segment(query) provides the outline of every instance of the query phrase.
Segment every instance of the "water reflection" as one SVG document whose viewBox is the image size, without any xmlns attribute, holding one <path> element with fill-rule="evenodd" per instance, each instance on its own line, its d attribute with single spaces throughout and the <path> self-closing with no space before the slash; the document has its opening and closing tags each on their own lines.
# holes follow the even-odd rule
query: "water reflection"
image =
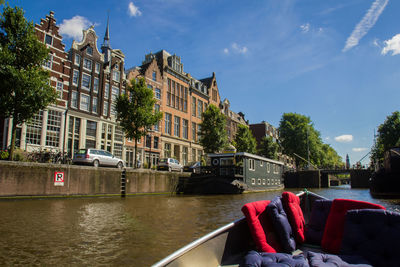
<svg viewBox="0 0 400 267">
<path fill-rule="evenodd" d="M 245 203 L 265 199 L 271 199 L 282 192 L 275 192 L 234 195 L 206 196 L 147 196 L 129 197 L 125 199 L 113 198 L 4 201 L 0 202 L 0 265 L 82 265 L 99 266 L 103 265 L 112 266 L 124 265 L 135 266 L 148 266 L 195 239 L 223 225 L 243 216 L 240 209 Z M 351 189 L 347 187 L 313 190 L 329 198 L 352 198 L 381 204 L 392 210 L 400 211 L 400 200 L 386 200 L 372 199 L 367 189 Z M 300 190 L 290 190 L 296 193 Z"/>
</svg>

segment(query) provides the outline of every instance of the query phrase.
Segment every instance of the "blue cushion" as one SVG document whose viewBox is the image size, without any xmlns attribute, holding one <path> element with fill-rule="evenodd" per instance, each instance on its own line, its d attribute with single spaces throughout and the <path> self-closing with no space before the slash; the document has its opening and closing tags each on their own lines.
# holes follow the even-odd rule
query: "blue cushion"
<svg viewBox="0 0 400 267">
<path fill-rule="evenodd" d="M 307 251 L 307 258 L 309 262 L 310 267 L 335 267 L 339 266 L 348 267 L 352 266 L 363 267 L 373 267 L 369 262 L 360 256 L 355 255 L 353 256 L 346 256 L 344 257 L 336 255 L 331 254 L 319 253 L 309 251 L 308 253 Z"/>
<path fill-rule="evenodd" d="M 283 252 L 288 253 L 293 252 L 296 248 L 296 244 L 292 230 L 286 214 L 283 208 L 282 202 L 280 197 L 276 197 L 267 205 L 266 210 L 268 215 L 274 227 L 274 229 L 278 237 L 279 242 L 281 245 Z"/>
<path fill-rule="evenodd" d="M 245 256 L 244 262 L 239 266 L 248 267 L 274 267 L 283 266 L 288 267 L 286 266 L 297 267 L 309 267 L 308 262 L 302 254 L 294 256 L 289 254 L 281 253 L 271 253 L 251 251 Z"/>
<path fill-rule="evenodd" d="M 329 214 L 332 203 L 332 200 L 326 200 L 322 199 L 320 200 L 316 200 L 313 204 L 309 222 L 306 226 L 305 231 L 305 242 L 311 244 L 317 245 L 321 246 L 321 242 L 324 232 L 325 225 Z"/>
<path fill-rule="evenodd" d="M 362 210 L 351 210 L 347 212 L 345 220 L 344 233 L 341 248 L 341 254 L 355 255 L 360 255 L 367 259 L 375 266 L 383 266 L 387 267 L 392 266 L 400 267 L 400 251 L 399 247 L 400 235 L 400 213 L 393 212 L 385 210 L 364 209 Z"/>
</svg>

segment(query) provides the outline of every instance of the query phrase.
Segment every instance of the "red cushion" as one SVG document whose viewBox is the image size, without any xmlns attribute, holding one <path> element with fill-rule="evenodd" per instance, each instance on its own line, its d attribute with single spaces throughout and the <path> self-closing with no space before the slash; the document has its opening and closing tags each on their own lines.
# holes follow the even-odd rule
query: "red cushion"
<svg viewBox="0 0 400 267">
<path fill-rule="evenodd" d="M 270 201 L 266 200 L 262 200 L 245 204 L 242 208 L 242 211 L 244 214 L 254 241 L 259 251 L 276 253 L 280 249 L 273 234 L 271 234 L 273 228 L 267 217 L 266 208 Z"/>
<path fill-rule="evenodd" d="M 380 205 L 362 201 L 351 200 L 345 199 L 334 199 L 327 220 L 325 227 L 324 232 L 321 243 L 322 248 L 327 251 L 331 253 L 338 254 L 340 250 L 343 235 L 345 216 L 348 210 L 361 209 L 386 209 Z"/>
<path fill-rule="evenodd" d="M 300 206 L 300 201 L 299 197 L 294 194 L 290 192 L 283 192 L 282 195 L 282 201 L 283 205 L 288 217 L 289 222 L 292 228 L 293 233 L 295 237 L 296 242 L 300 243 L 304 243 L 305 237 L 304 238 L 305 225 L 305 221 L 302 210 Z"/>
</svg>

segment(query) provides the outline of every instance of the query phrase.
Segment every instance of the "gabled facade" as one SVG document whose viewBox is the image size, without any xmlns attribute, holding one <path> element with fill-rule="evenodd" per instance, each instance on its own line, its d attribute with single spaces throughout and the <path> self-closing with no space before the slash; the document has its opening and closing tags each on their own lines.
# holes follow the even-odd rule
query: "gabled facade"
<svg viewBox="0 0 400 267">
<path fill-rule="evenodd" d="M 51 11 L 40 23 L 35 25 L 35 29 L 38 39 L 47 46 L 50 51 L 48 59 L 44 62 L 43 67 L 50 72 L 49 84 L 54 87 L 57 92 L 58 96 L 56 103 L 41 111 L 35 115 L 30 121 L 17 126 L 17 130 L 16 147 L 29 151 L 36 151 L 45 149 L 55 151 L 63 151 L 65 144 L 65 124 L 67 113 L 69 94 L 71 64 L 65 51 L 65 46 L 62 42 L 62 37 L 59 33 L 59 28 L 54 17 L 54 12 Z M 2 148 L 8 147 L 11 142 L 11 129 L 12 119 L 6 119 L 3 123 L 1 140 Z"/>
<path fill-rule="evenodd" d="M 248 122 L 244 119 L 244 115 L 241 113 L 237 113 L 231 110 L 230 107 L 230 103 L 228 99 L 223 99 L 225 100 L 221 102 L 220 106 L 221 112 L 225 115 L 226 121 L 226 129 L 228 137 L 229 142 L 232 143 L 235 138 L 236 134 L 238 130 L 239 124 L 243 125 L 247 127 L 248 127 Z"/>
</svg>

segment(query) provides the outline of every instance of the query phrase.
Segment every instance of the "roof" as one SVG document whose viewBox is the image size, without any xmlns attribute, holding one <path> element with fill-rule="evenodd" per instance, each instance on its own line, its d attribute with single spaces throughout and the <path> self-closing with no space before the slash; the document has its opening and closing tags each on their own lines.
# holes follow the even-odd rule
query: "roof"
<svg viewBox="0 0 400 267">
<path fill-rule="evenodd" d="M 270 159 L 257 155 L 245 152 L 240 152 L 236 153 L 215 153 L 207 154 L 208 157 L 227 157 L 242 156 L 250 158 L 256 159 L 273 163 L 280 165 L 284 165 L 284 163 L 282 162 Z"/>
</svg>

